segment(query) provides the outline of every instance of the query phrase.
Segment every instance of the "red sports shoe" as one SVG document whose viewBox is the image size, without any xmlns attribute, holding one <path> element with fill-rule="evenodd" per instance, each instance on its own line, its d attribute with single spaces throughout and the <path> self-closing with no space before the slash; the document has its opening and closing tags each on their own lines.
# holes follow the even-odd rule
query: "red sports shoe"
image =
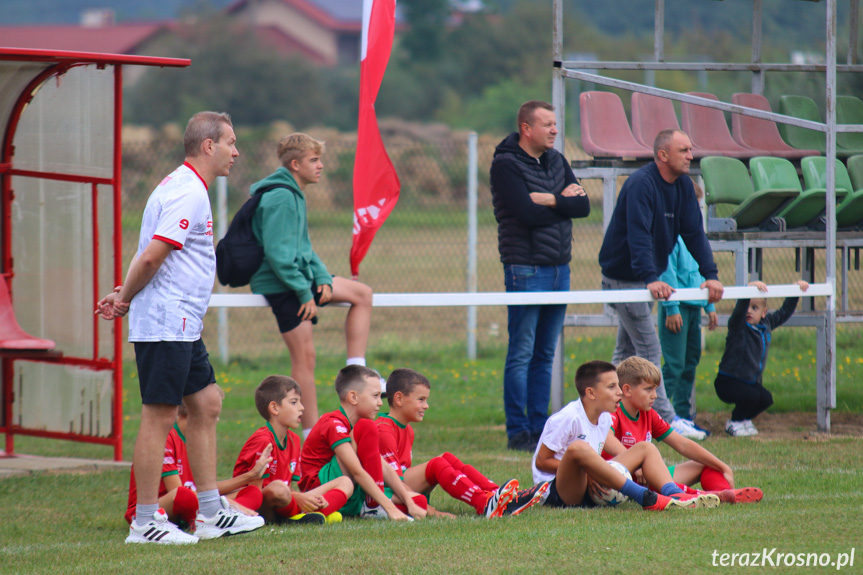
<svg viewBox="0 0 863 575">
<path fill-rule="evenodd" d="M 670 497 L 678 502 L 691 504 L 691 508 L 714 508 L 719 506 L 720 499 L 716 494 L 706 493 L 689 494 L 685 493 L 680 493 L 678 494 L 672 494 Z"/>
<path fill-rule="evenodd" d="M 722 503 L 734 504 L 739 503 L 756 503 L 761 501 L 763 497 L 763 493 L 761 489 L 753 487 L 746 487 L 737 489 L 728 489 L 720 491 L 710 491 L 704 492 L 717 495 Z"/>
</svg>

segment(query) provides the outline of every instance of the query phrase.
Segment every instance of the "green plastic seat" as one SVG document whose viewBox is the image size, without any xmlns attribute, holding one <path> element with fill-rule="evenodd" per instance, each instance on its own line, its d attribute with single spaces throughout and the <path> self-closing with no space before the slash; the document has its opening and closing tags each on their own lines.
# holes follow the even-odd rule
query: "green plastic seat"
<svg viewBox="0 0 863 575">
<path fill-rule="evenodd" d="M 840 160 L 836 159 L 836 179 L 835 183 L 837 200 L 836 209 L 836 220 L 838 228 L 847 228 L 856 227 L 863 219 L 863 188 L 855 191 L 847 170 Z M 804 184 L 807 189 L 826 189 L 826 158 L 819 156 L 802 158 L 801 165 L 803 174 Z"/>
<path fill-rule="evenodd" d="M 815 189 L 803 191 L 797 172 L 792 163 L 786 159 L 770 157 L 757 157 L 750 160 L 750 166 L 753 183 L 756 191 L 770 190 L 795 190 L 798 194 L 788 205 L 783 207 L 778 216 L 785 220 L 787 229 L 804 227 L 818 218 L 825 211 L 826 195 L 825 189 Z"/>
<path fill-rule="evenodd" d="M 837 124 L 863 124 L 863 101 L 859 98 L 852 96 L 837 96 L 836 107 Z M 863 153 L 863 133 L 838 132 L 836 135 L 837 149 L 841 147 L 844 150 L 856 153 Z"/>
<path fill-rule="evenodd" d="M 778 125 L 781 136 L 788 144 L 796 148 L 817 150 L 823 155 L 826 150 L 825 134 L 817 131 L 779 123 Z M 780 99 L 779 111 L 781 114 L 822 123 L 823 119 L 814 100 L 808 97 L 792 95 L 782 95 Z M 836 155 L 840 157 L 846 157 L 857 154 L 863 154 L 863 134 L 837 133 Z M 843 121 L 839 112 L 839 99 L 844 97 L 837 97 L 837 123 L 863 123 L 863 121 Z M 850 145 L 856 140 L 843 137 L 852 135 L 861 137 L 859 145 Z M 855 106 L 849 105 L 849 113 L 854 113 L 850 111 Z"/>
<path fill-rule="evenodd" d="M 731 215 L 737 225 L 738 230 L 768 226 L 771 221 L 771 216 L 784 204 L 799 194 L 792 190 L 771 190 L 755 191 L 746 166 L 741 160 L 720 156 L 710 156 L 702 159 L 700 165 L 705 185 L 706 201 L 707 205 L 724 204 L 732 204 L 737 206 Z"/>
<path fill-rule="evenodd" d="M 845 225 L 852 227 L 863 225 L 863 198 L 852 202 L 852 198 L 856 198 L 863 195 L 863 155 L 855 155 L 847 159 L 847 171 L 850 177 L 852 191 L 837 209 L 837 226 L 842 227 Z M 842 207 L 842 220 L 843 224 L 840 224 L 839 211 Z"/>
<path fill-rule="evenodd" d="M 803 128 L 782 123 L 778 123 L 780 134 L 787 144 L 793 147 L 801 149 L 814 149 L 823 154 L 826 148 L 825 138 L 822 133 L 807 128 Z M 779 112 L 784 115 L 817 122 L 823 122 L 815 101 L 808 97 L 789 95 L 782 95 L 780 99 Z"/>
</svg>

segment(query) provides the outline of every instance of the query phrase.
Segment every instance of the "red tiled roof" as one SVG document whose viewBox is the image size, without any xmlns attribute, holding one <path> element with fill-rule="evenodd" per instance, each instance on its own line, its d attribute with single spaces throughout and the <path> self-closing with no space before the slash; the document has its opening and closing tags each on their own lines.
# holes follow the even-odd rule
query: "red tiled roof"
<svg viewBox="0 0 863 575">
<path fill-rule="evenodd" d="M 360 31 L 362 28 L 362 19 L 352 20 L 341 19 L 326 11 L 308 0 L 281 0 L 281 2 L 294 8 L 309 17 L 319 22 L 325 28 L 336 31 Z M 226 8 L 226 13 L 233 13 L 239 10 L 248 4 L 249 0 L 238 0 Z M 356 0 L 358 3 L 362 0 Z"/>
<path fill-rule="evenodd" d="M 74 25 L 0 27 L 0 45 L 7 47 L 122 54 L 134 53 L 137 46 L 159 32 L 169 27 L 167 23 L 141 23 L 137 24 L 120 24 L 104 27 L 86 28 Z"/>
</svg>

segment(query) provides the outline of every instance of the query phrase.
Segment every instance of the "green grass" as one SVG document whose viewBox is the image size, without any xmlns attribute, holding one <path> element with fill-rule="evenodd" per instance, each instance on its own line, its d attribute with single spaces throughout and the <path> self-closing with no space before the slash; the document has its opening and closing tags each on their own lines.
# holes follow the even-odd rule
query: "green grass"
<svg viewBox="0 0 863 575">
<path fill-rule="evenodd" d="M 717 510 L 655 514 L 643 513 L 630 503 L 614 510 L 569 510 L 533 509 L 519 517 L 494 522 L 477 519 L 469 507 L 436 490 L 431 501 L 436 507 L 459 515 L 457 520 L 432 520 L 406 525 L 354 520 L 318 528 L 264 528 L 255 533 L 183 549 L 123 545 L 126 529 L 122 516 L 127 496 L 128 472 L 120 471 L 80 474 L 42 474 L 0 480 L 0 573 L 213 573 L 250 572 L 321 573 L 632 573 L 705 572 L 712 569 L 712 552 L 745 553 L 776 547 L 781 552 L 845 553 L 859 543 L 862 455 L 858 438 L 807 435 L 808 439 L 728 438 L 719 432 L 703 444 L 732 466 L 739 484 L 760 486 L 766 499 L 758 505 L 725 506 Z M 500 347 L 483 347 L 477 362 L 465 362 L 461 347 L 406 346 L 386 346 L 370 360 L 383 372 L 405 364 L 429 375 L 433 387 L 426 421 L 416 427 L 415 462 L 450 450 L 499 481 L 512 477 L 530 482 L 530 455 L 506 451 L 501 403 L 503 351 Z M 282 356 L 241 360 L 217 368 L 217 377 L 227 393 L 219 426 L 219 475 L 228 476 L 241 444 L 261 423 L 252 405 L 252 390 L 266 374 L 289 371 Z M 776 332 L 766 383 L 777 400 L 772 412 L 814 411 L 814 366 L 808 363 L 811 334 L 799 329 Z M 855 335 L 844 334 L 839 340 L 839 412 L 863 413 L 863 394 L 855 383 L 863 377 L 863 365 Z M 723 341 L 718 333 L 710 336 L 698 379 L 700 413 L 724 416 L 727 410 L 710 388 Z M 109 458 L 111 453 L 103 447 L 21 437 L 16 439 L 17 452 Z M 567 381 L 581 361 L 610 355 L 612 336 L 568 338 Z M 140 407 L 133 364 L 126 365 L 124 452 L 130 458 Z M 341 363 L 338 357 L 319 355 L 319 404 L 322 412 L 337 406 L 330 384 Z M 566 385 L 566 401 L 576 398 L 573 386 Z M 662 446 L 670 464 L 681 459 Z"/>
</svg>

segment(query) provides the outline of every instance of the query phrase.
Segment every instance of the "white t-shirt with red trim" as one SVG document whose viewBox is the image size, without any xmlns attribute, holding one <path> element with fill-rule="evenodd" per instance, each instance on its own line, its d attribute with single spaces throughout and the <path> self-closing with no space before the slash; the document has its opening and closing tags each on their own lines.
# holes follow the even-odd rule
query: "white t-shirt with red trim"
<svg viewBox="0 0 863 575">
<path fill-rule="evenodd" d="M 164 241 L 175 247 L 151 280 L 132 300 L 129 314 L 129 342 L 175 341 L 195 341 L 199 339 L 215 279 L 215 257 L 212 215 L 206 183 L 188 163 L 184 163 L 160 182 L 149 198 L 144 211 L 137 253 L 138 257 L 153 239 Z"/>
</svg>

